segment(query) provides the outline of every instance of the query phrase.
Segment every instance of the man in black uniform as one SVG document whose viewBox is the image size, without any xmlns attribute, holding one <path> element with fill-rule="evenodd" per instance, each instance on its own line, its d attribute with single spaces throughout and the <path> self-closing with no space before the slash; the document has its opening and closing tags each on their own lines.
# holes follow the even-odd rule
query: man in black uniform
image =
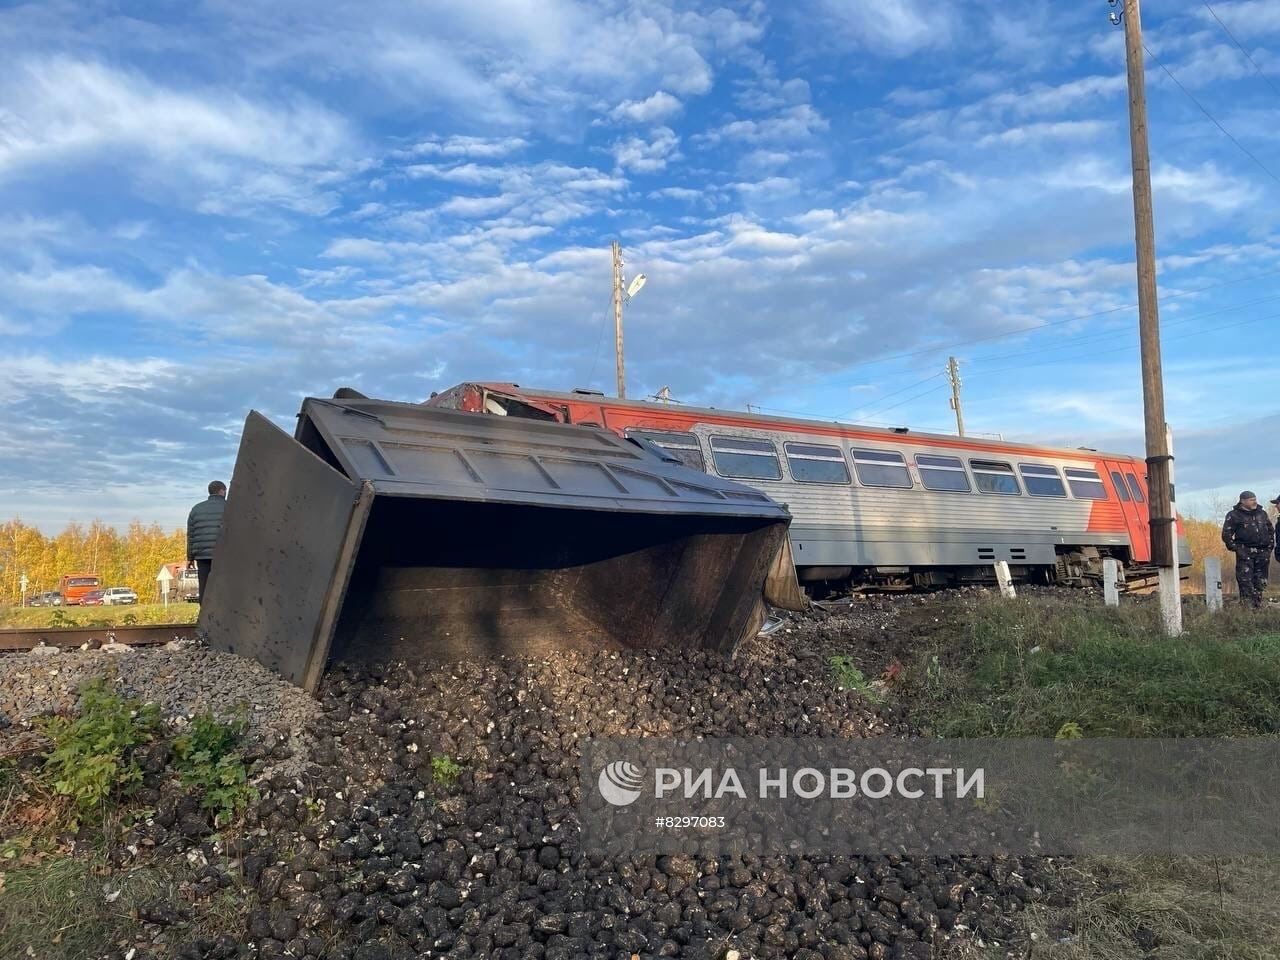
<svg viewBox="0 0 1280 960">
<path fill-rule="evenodd" d="M 1236 578 L 1241 598 L 1256 607 L 1261 606 L 1263 593 L 1266 587 L 1270 557 L 1275 542 L 1273 525 L 1265 510 L 1259 506 L 1254 492 L 1243 491 L 1236 506 L 1226 515 L 1222 530 L 1222 542 L 1236 555 Z"/>
<path fill-rule="evenodd" d="M 227 487 L 224 483 L 215 480 L 208 485 L 209 497 L 195 505 L 190 512 L 187 524 L 187 558 L 189 564 L 193 562 L 197 566 L 200 602 L 204 598 L 214 554 L 214 550 L 220 531 L 226 504 Z"/>
</svg>

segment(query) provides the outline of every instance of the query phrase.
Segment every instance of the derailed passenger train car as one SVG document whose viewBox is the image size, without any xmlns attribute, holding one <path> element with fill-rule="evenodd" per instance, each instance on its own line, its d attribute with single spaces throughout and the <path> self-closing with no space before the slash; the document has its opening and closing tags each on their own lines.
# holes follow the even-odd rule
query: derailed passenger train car
<svg viewBox="0 0 1280 960">
<path fill-rule="evenodd" d="M 896 586 L 942 585 L 989 579 L 994 561 L 1007 561 L 1015 578 L 1050 583 L 1076 583 L 1101 577 L 1103 558 L 1116 558 L 1130 579 L 1152 575 L 1145 461 L 1128 455 L 835 423 L 609 398 L 597 393 L 532 390 L 508 383 L 464 383 L 431 398 L 429 405 L 476 412 L 602 426 L 618 434 L 649 441 L 683 463 L 713 475 L 736 479 L 767 493 L 791 511 L 790 544 L 799 579 L 814 592 L 851 583 Z M 1179 562 L 1190 564 L 1190 554 L 1179 522 Z"/>
</svg>

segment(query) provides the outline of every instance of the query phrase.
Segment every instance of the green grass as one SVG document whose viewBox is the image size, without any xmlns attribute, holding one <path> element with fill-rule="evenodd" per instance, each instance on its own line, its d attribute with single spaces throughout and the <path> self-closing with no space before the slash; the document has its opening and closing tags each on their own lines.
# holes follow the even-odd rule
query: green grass
<svg viewBox="0 0 1280 960">
<path fill-rule="evenodd" d="M 1027 918 L 1029 932 L 1035 934 L 1031 956 L 1041 960 L 1279 960 L 1280 948 L 1280 859 L 1259 857 L 1241 858 L 1146 857 L 1127 859 L 1107 857 L 1062 866 L 1077 886 L 1086 892 L 1070 908 L 1033 906 Z M 1004 958 L 1004 951 L 993 951 L 985 956 Z M 979 950 L 969 956 L 984 956 Z"/>
<path fill-rule="evenodd" d="M 40 863 L 0 873 L 0 957 L 17 959 L 35 957 L 44 960 L 82 960 L 107 954 L 113 945 L 129 943 L 143 931 L 135 916 L 140 905 L 159 901 L 192 909 L 192 920 L 178 924 L 170 935 L 174 940 L 242 931 L 251 899 L 243 887 L 234 885 L 195 905 L 183 904 L 184 883 L 190 880 L 190 870 L 184 866 L 151 864 L 128 870 L 110 871 L 101 858 L 59 856 Z"/>
<path fill-rule="evenodd" d="M 914 624 L 928 638 L 898 689 L 911 715 L 942 736 L 1051 737 L 1055 736 L 1178 737 L 1274 736 L 1280 733 L 1280 610 L 1249 611 L 1236 606 L 1215 617 L 1193 604 L 1186 607 L 1186 636 L 1171 640 L 1160 633 L 1154 600 L 1109 610 L 1092 599 L 1062 598 L 947 600 Z M 1077 895 L 1065 906 L 1034 905 L 1026 916 L 1025 952 L 1017 955 L 1052 960 L 1280 960 L 1280 857 L 1224 858 L 1198 857 L 1103 857 L 1058 860 L 1060 876 Z M 947 948 L 947 960 L 1005 960 L 1008 947 L 961 941 Z"/>
<path fill-rule="evenodd" d="M 109 876 L 105 875 L 100 861 L 59 856 L 36 866 L 5 872 L 0 890 L 0 956 L 8 958 L 38 957 L 53 960 L 75 960 L 98 955 L 138 926 L 129 913 L 140 903 L 163 896 L 167 888 L 154 871 L 145 869 Z M 118 890 L 120 894 L 108 902 L 107 897 Z"/>
<path fill-rule="evenodd" d="M 879 690 L 870 683 L 851 657 L 846 655 L 836 655 L 829 658 L 828 663 L 835 681 L 842 688 L 854 690 L 862 694 L 869 702 L 878 703 L 883 700 L 883 696 Z"/>
<path fill-rule="evenodd" d="M 908 674 L 906 696 L 934 734 L 950 737 L 1051 737 L 1071 723 L 1086 737 L 1200 737 L 1280 734 L 1280 612 L 1233 609 L 1215 618 L 1193 608 L 1188 611 L 1186 636 L 1175 640 L 1160 634 L 1155 603 L 1131 604 L 1117 610 L 1079 602 L 1036 598 L 1030 601 L 981 600 L 959 615 L 939 616 L 939 629 L 925 655 Z"/>
<path fill-rule="evenodd" d="M 433 782 L 448 786 L 453 784 L 462 773 L 463 767 L 448 756 L 436 755 L 431 757 L 431 762 Z"/>
<path fill-rule="evenodd" d="M 194 623 L 199 615 L 199 604 L 171 602 L 166 608 L 163 604 L 145 604 L 93 607 L 41 607 L 31 608 L 9 607 L 0 608 L 0 628 L 16 628 L 125 626 L 137 624 Z"/>
</svg>

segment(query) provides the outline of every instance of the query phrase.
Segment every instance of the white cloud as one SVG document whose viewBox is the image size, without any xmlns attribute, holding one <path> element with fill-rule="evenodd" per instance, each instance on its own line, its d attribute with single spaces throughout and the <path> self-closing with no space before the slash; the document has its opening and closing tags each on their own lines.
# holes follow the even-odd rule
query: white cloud
<svg viewBox="0 0 1280 960">
<path fill-rule="evenodd" d="M 650 139 L 631 137 L 612 143 L 611 150 L 619 168 L 640 173 L 651 173 L 664 169 L 670 160 L 676 159 L 679 155 L 677 151 L 679 139 L 671 129 L 666 127 L 658 127 L 650 132 Z"/>
<path fill-rule="evenodd" d="M 1280 35 L 1280 11 L 1271 0 L 1237 0 L 1237 2 L 1214 3 L 1213 8 L 1218 15 L 1238 37 L 1243 34 L 1249 37 Z M 1195 15 L 1212 24 L 1212 18 L 1207 11 L 1197 10 Z"/>
<path fill-rule="evenodd" d="M 1083 103 L 1094 103 L 1104 98 L 1116 96 L 1126 91 L 1126 80 L 1123 72 L 1107 75 L 1092 75 L 1081 77 L 1055 85 L 1035 84 L 1025 89 L 1003 91 L 979 101 L 966 111 L 971 114 L 985 112 L 1008 110 L 1021 117 L 1061 112 Z"/>
<path fill-rule="evenodd" d="M 477 185 L 497 183 L 502 181 L 510 175 L 511 167 L 500 165 L 489 166 L 473 163 L 467 163 L 453 166 L 423 163 L 410 165 L 402 169 L 409 177 L 417 179 L 435 179 L 453 182 Z"/>
<path fill-rule="evenodd" d="M 237 191 L 236 203 L 262 202 L 315 211 L 323 191 L 317 187 L 323 170 L 343 159 L 352 143 L 345 121 L 319 107 L 300 102 L 270 106 L 219 90 L 185 92 L 159 86 L 143 76 L 60 56 L 15 61 L 0 70 L 0 116 L 4 117 L 4 136 L 0 138 L 0 179 L 59 164 L 110 164 L 114 158 L 136 172 L 151 170 L 176 190 L 199 183 L 198 202 L 227 206 L 226 196 L 212 196 L 209 187 Z"/>
<path fill-rule="evenodd" d="M 415 155 L 438 155 L 448 157 L 459 157 L 489 159 L 503 157 L 523 149 L 529 144 L 525 139 L 517 137 L 488 138 L 471 136 L 451 136 L 446 138 L 434 138 L 420 142 L 413 147 L 410 152 Z"/>
<path fill-rule="evenodd" d="M 705 142 L 717 143 L 723 140 L 739 140 L 753 143 L 766 142 L 783 142 L 803 140 L 829 128 L 829 122 L 811 105 L 806 103 L 787 108 L 772 116 L 757 120 L 748 119 L 730 121 L 695 138 Z"/>
<path fill-rule="evenodd" d="M 658 189 L 650 192 L 649 196 L 655 198 L 666 198 L 684 200 L 695 200 L 705 197 L 708 191 L 690 188 L 673 186 Z"/>
<path fill-rule="evenodd" d="M 760 35 L 757 11 L 740 13 L 726 7 L 704 10 L 675 8 L 663 1 L 603 8 L 586 0 L 545 0 L 535 4 L 488 0 L 465 3 L 407 4 L 391 0 L 316 5 L 299 0 L 280 0 L 268 5 L 233 5 L 220 8 L 250 62 L 335 77 L 394 104 L 398 112 L 421 116 L 442 109 L 469 115 L 472 135 L 500 127 L 525 136 L 531 128 L 572 130 L 581 113 L 600 103 L 640 98 L 660 89 L 680 97 L 708 93 L 715 77 L 712 61 L 726 58 Z"/>
<path fill-rule="evenodd" d="M 440 208 L 441 212 L 454 214 L 467 217 L 486 216 L 497 213 L 510 208 L 515 203 L 515 198 L 505 195 L 478 197 L 456 197 L 444 203 Z"/>
<path fill-rule="evenodd" d="M 609 113 L 614 120 L 624 120 L 641 124 L 647 124 L 664 121 L 680 113 L 683 108 L 682 102 L 677 98 L 661 90 L 643 100 L 627 100 L 619 104 Z"/>
<path fill-rule="evenodd" d="M 926 49 L 946 46 L 952 40 L 955 14 L 946 0 L 905 0 L 892 4 L 872 4 L 834 0 L 815 0 L 818 17 L 817 28 L 828 27 L 838 38 L 851 45 L 876 55 L 894 57 L 904 56 Z"/>
<path fill-rule="evenodd" d="M 1261 196 L 1260 190 L 1244 179 L 1225 173 L 1214 163 L 1205 163 L 1195 168 L 1181 167 L 1170 164 L 1157 164 L 1152 171 L 1152 189 L 1157 199 L 1167 197 L 1179 202 L 1204 206 L 1220 213 L 1230 213 L 1256 202 Z"/>
<path fill-rule="evenodd" d="M 775 110 L 786 106 L 809 102 L 811 93 L 809 83 L 801 78 L 793 78 L 784 82 L 778 80 L 769 69 L 757 81 L 746 84 L 735 96 L 737 103 L 745 109 L 761 112 Z"/>
<path fill-rule="evenodd" d="M 1016 127 L 1010 127 L 997 133 L 988 134 L 976 141 L 979 147 L 994 145 L 1022 145 L 1050 140 L 1091 140 L 1099 137 L 1109 130 L 1113 129 L 1115 125 L 1097 121 L 1076 120 L 1033 123 Z"/>
</svg>

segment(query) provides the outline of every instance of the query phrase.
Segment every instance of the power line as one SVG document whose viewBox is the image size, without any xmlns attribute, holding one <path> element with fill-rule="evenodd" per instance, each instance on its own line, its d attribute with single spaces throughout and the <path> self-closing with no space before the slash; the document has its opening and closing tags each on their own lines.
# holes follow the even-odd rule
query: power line
<svg viewBox="0 0 1280 960">
<path fill-rule="evenodd" d="M 918 394 L 905 399 L 888 407 L 881 408 L 874 411 L 878 415 L 882 415 L 890 410 L 895 409 L 913 401 L 936 392 L 949 389 L 949 386 L 944 384 L 929 389 Z"/>
<path fill-rule="evenodd" d="M 812 419 L 843 421 L 847 419 L 845 415 L 836 416 L 827 414 L 798 411 L 773 407 L 751 402 L 749 406 L 759 410 Z M 857 410 L 869 409 L 874 411 L 877 406 L 885 400 L 925 384 L 932 380 L 944 375 L 941 371 L 919 381 L 905 386 L 882 396 L 878 398 L 866 407 L 853 408 Z"/>
<path fill-rule="evenodd" d="M 605 330 L 608 328 L 610 317 L 609 313 L 606 313 L 599 335 L 588 380 L 588 383 L 594 383 L 594 375 L 599 359 L 601 347 L 603 343 Z M 610 294 L 609 305 L 612 309 L 613 297 L 611 292 Z"/>
<path fill-rule="evenodd" d="M 969 339 L 935 345 L 901 353 L 888 355 L 847 365 L 843 369 L 848 370 L 955 349 L 976 344 L 1034 332 L 1053 327 L 1114 314 L 1136 308 L 1136 302 L 1092 313 L 1074 316 L 1040 323 L 1030 326 Z M 1227 286 L 1266 278 L 1280 274 L 1279 268 L 1245 277 L 1234 278 L 1159 297 L 1162 303 L 1172 300 L 1194 295 Z"/>
<path fill-rule="evenodd" d="M 1073 344 L 1113 339 L 1132 335 L 1133 331 L 1128 329 L 1095 334 L 1062 338 L 1056 345 L 1011 353 L 965 358 L 970 363 L 979 363 L 1035 355 L 1059 350 L 1064 343 Z M 1280 300 L 1280 295 L 1273 295 L 1203 313 L 1161 321 L 1162 329 L 1262 304 Z"/>
<path fill-rule="evenodd" d="M 1207 118 L 1239 149 L 1270 177 L 1280 185 L 1280 178 L 1226 129 L 1190 92 L 1151 50 L 1144 45 L 1147 54 Z"/>
<path fill-rule="evenodd" d="M 1234 35 L 1206 0 L 1202 0 L 1203 5 L 1226 34 L 1246 58 L 1260 77 L 1279 95 L 1280 89 L 1263 71 L 1248 51 Z"/>
<path fill-rule="evenodd" d="M 1137 348 L 1139 344 L 1135 343 L 1124 346 L 1101 351 L 1091 351 L 1050 360 L 1038 361 L 982 371 L 985 376 L 1004 372 L 1022 370 L 1028 367 L 1041 367 L 1092 359 L 1101 356 L 1127 352 Z M 1214 330 L 1226 330 L 1259 322 L 1280 319 L 1280 313 L 1259 317 L 1255 317 L 1229 324 L 1220 325 Z M 1168 342 L 1202 336 L 1206 331 L 1193 331 L 1164 339 Z"/>
<path fill-rule="evenodd" d="M 884 401 L 888 399 L 923 385 L 931 381 L 944 375 L 942 372 L 937 372 L 919 381 L 893 391 L 878 398 L 870 404 L 866 406 L 852 409 L 875 412 Z"/>
<path fill-rule="evenodd" d="M 921 386 L 937 378 L 945 376 L 945 372 L 939 372 L 885 394 L 866 406 L 854 409 L 840 415 L 778 408 L 754 403 L 750 405 L 757 410 L 804 418 L 842 422 L 863 422 L 876 419 L 876 415 L 901 405 L 881 406 L 884 401 Z M 1188 316 L 1162 321 L 1162 329 L 1280 300 L 1280 295 L 1274 295 Z M 1005 372 L 1030 367 L 1073 362 L 1077 360 L 1131 350 L 1137 345 L 1131 344 L 1120 348 L 1059 357 L 1053 360 L 982 370 L 983 375 Z M 982 363 L 1059 352 L 1065 344 L 1059 343 L 1052 346 L 1017 352 L 966 358 L 968 363 Z M 1102 341 L 1130 336 L 1134 333 L 1130 329 L 1063 339 L 1071 345 L 1081 343 Z M 1231 324 L 1220 325 L 1208 331 L 1197 330 L 1183 336 L 1175 336 L 1167 339 L 1178 340 L 1274 318 L 1268 316 L 1248 319 Z M 1182 296 L 1199 290 L 1170 296 Z M 932 391 L 925 391 L 920 397 Z"/>
</svg>

